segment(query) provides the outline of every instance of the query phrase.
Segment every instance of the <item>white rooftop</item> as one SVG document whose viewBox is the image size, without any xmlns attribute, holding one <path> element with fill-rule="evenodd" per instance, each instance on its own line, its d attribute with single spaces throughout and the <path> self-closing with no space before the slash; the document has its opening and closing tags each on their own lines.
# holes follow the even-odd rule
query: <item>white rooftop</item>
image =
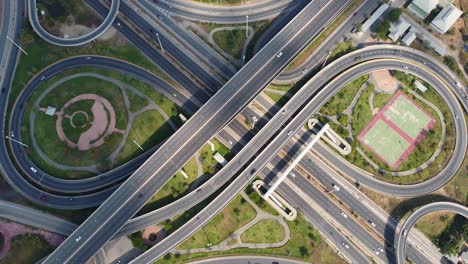
<svg viewBox="0 0 468 264">
<path fill-rule="evenodd" d="M 405 20 L 401 18 L 400 18 L 397 23 L 392 23 L 390 29 L 389 28 L 390 33 L 388 34 L 389 38 L 393 40 L 393 41 L 397 41 L 400 37 L 410 26 L 410 24 Z"/>
<path fill-rule="evenodd" d="M 49 106 L 48 106 L 45 113 L 47 114 L 45 115 L 54 116 L 56 109 L 55 107 Z"/>
<path fill-rule="evenodd" d="M 427 91 L 428 88 L 420 82 L 417 80 L 415 80 L 413 84 L 415 85 L 417 89 L 419 89 L 422 93 L 423 91 L 423 93 Z"/>
<path fill-rule="evenodd" d="M 410 46 L 411 44 L 416 38 L 417 37 L 416 32 L 412 31 L 409 32 L 403 37 L 401 41 L 407 46 Z"/>
<path fill-rule="evenodd" d="M 413 1 L 408 7 L 409 10 L 414 14 L 418 16 L 423 19 L 436 7 L 439 1 L 437 0 L 413 0 Z"/>
<path fill-rule="evenodd" d="M 463 12 L 452 4 L 449 4 L 432 20 L 431 25 L 435 30 L 442 34 L 446 33 L 450 28 L 462 14 Z"/>
<path fill-rule="evenodd" d="M 213 157 L 214 157 L 215 160 L 223 166 L 228 162 L 226 160 L 220 153 L 216 152 Z"/>
</svg>

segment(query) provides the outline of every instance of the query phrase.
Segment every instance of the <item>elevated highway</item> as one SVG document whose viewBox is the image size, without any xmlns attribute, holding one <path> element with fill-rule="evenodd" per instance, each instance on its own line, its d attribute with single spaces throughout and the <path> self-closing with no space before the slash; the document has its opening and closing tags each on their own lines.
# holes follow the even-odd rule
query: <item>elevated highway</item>
<svg viewBox="0 0 468 264">
<path fill-rule="evenodd" d="M 397 251 L 397 263 L 402 264 L 406 263 L 406 243 L 408 236 L 411 236 L 410 230 L 420 218 L 432 212 L 439 211 L 447 211 L 462 215 L 466 218 L 468 218 L 468 208 L 460 204 L 453 203 L 449 202 L 436 202 L 424 206 L 413 212 L 405 221 L 401 227 L 398 234 Z"/>
<path fill-rule="evenodd" d="M 152 248 L 140 257 L 135 260 L 135 263 L 143 263 L 155 260 L 170 250 L 172 246 L 181 242 L 210 219 L 225 206 L 254 177 L 257 170 L 262 168 L 284 145 L 292 135 L 279 134 L 269 145 L 265 147 L 262 153 L 258 154 L 257 158 L 247 166 L 243 173 L 237 178 L 207 207 L 191 220 L 184 227 L 177 230 L 156 248 Z M 306 109 L 295 115 L 290 124 L 284 127 L 284 131 L 295 131 L 299 130 L 312 114 L 332 96 L 341 87 L 351 80 L 364 73 L 379 69 L 397 69 L 403 67 L 415 66 L 412 62 L 405 61 L 412 58 L 411 54 L 405 54 L 404 59 L 393 59 L 383 60 L 376 59 L 361 63 L 363 67 L 368 67 L 366 70 L 356 67 L 346 70 L 347 78 L 332 79 L 333 88 L 325 89 L 318 93 L 304 109 Z M 307 84 L 317 89 L 323 86 L 328 78 L 320 78 L 328 75 L 330 79 L 336 73 L 344 71 L 337 68 L 344 67 L 345 70 L 356 62 L 352 53 L 345 56 L 346 60 L 339 61 L 339 66 L 335 63 L 320 72 Z M 258 140 L 271 137 L 264 136 L 262 132 L 271 130 L 269 126 L 282 127 L 277 122 L 282 119 L 282 115 L 275 115 L 267 124 L 239 153 L 220 173 L 229 167 L 230 164 L 236 164 L 236 158 L 241 156 L 245 153 L 254 149 L 252 146 L 264 146 Z M 294 105 L 299 106 L 304 104 L 292 99 L 307 100 L 308 97 L 316 93 L 309 91 L 307 97 L 300 96 L 304 90 L 300 90 L 286 105 L 283 109 L 294 111 Z M 434 78 L 432 74 L 427 71 L 417 74 L 435 87 L 443 87 L 443 89 L 448 89 L 445 84 Z M 395 49 L 388 49 L 386 56 L 391 57 L 395 56 Z M 385 57 L 385 55 L 372 52 L 368 50 L 368 54 L 378 57 L 379 55 Z M 289 118 L 287 112 L 283 118 Z M 410 68 L 409 72 L 416 74 Z M 380 63 L 375 65 L 371 62 Z M 463 150 L 466 151 L 466 144 Z M 463 126 L 465 130 L 467 126 Z"/>
<path fill-rule="evenodd" d="M 331 18 L 330 13 L 335 14 L 350 1 L 336 1 L 317 4 L 318 1 L 312 1 L 271 41 L 196 113 L 167 141 L 124 183 L 54 252 L 46 259 L 44 263 L 53 263 L 76 262 L 87 260 L 107 241 L 117 232 L 119 228 L 135 214 L 153 194 L 159 190 L 185 163 L 190 158 L 214 135 L 226 124 L 272 80 L 323 28 L 320 27 Z M 83 237 L 78 244 L 74 241 L 78 237 Z"/>
<path fill-rule="evenodd" d="M 119 10 L 120 0 L 112 0 L 110 11 L 107 16 L 104 20 L 97 28 L 86 34 L 78 37 L 72 38 L 63 38 L 55 36 L 45 30 L 40 23 L 38 15 L 37 0 L 28 0 L 28 14 L 31 26 L 34 30 L 41 38 L 50 43 L 61 46 L 65 46 L 70 47 L 83 45 L 90 42 L 94 40 L 104 33 L 112 24 L 117 15 Z"/>
</svg>

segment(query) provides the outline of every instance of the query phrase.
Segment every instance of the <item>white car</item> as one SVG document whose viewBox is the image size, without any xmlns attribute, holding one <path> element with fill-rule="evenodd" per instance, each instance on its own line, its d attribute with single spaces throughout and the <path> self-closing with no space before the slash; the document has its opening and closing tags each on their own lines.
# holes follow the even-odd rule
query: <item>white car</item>
<svg viewBox="0 0 468 264">
<path fill-rule="evenodd" d="M 372 227 L 376 227 L 375 223 L 370 220 L 368 221 L 369 223 Z"/>
<path fill-rule="evenodd" d="M 342 241 L 341 244 L 347 249 L 349 249 L 349 246 L 346 242 Z"/>
<path fill-rule="evenodd" d="M 290 174 L 292 177 L 296 177 L 296 174 L 292 171 L 291 170 Z"/>
<path fill-rule="evenodd" d="M 228 140 L 228 143 L 231 145 L 234 143 L 230 140 Z"/>
<path fill-rule="evenodd" d="M 38 171 L 33 167 L 30 168 L 33 173 L 36 173 Z"/>
<path fill-rule="evenodd" d="M 289 130 L 287 135 L 289 136 L 292 135 L 293 131 L 291 130 Z"/>
<path fill-rule="evenodd" d="M 373 252 L 377 255 L 379 255 L 380 254 L 378 250 L 373 250 Z"/>
<path fill-rule="evenodd" d="M 76 242 L 80 241 L 82 237 L 80 236 L 78 236 L 75 240 Z"/>
<path fill-rule="evenodd" d="M 280 58 L 281 57 L 283 53 L 281 52 L 280 52 L 277 54 L 277 58 Z"/>
<path fill-rule="evenodd" d="M 381 251 L 379 252 L 384 252 L 383 248 L 379 247 L 377 247 L 377 250 Z"/>
<path fill-rule="evenodd" d="M 341 212 L 341 214 L 344 218 L 348 218 L 347 214 L 343 212 Z"/>
<path fill-rule="evenodd" d="M 403 236 L 406 236 L 407 234 L 407 229 L 404 229 L 403 232 Z"/>
</svg>

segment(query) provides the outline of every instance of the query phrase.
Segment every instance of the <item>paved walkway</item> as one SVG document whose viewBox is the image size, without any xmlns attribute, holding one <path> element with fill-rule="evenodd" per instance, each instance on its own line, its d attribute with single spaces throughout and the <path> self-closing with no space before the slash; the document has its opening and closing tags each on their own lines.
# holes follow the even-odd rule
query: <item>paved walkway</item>
<svg viewBox="0 0 468 264">
<path fill-rule="evenodd" d="M 248 32 L 249 30 L 248 36 L 244 44 L 241 55 L 241 59 L 234 58 L 220 47 L 217 44 L 214 40 L 213 37 L 214 34 L 220 31 L 231 30 L 245 30 L 245 26 L 238 26 L 234 27 L 221 27 L 213 29 L 209 34 L 208 39 L 209 43 L 215 47 L 224 56 L 230 60 L 239 64 L 243 64 L 245 61 L 242 59 L 245 58 L 248 45 L 252 39 L 255 33 L 254 29 L 250 26 L 248 28 Z"/>
<path fill-rule="evenodd" d="M 127 126 L 124 131 L 122 140 L 108 157 L 108 160 L 113 163 L 121 149 L 126 143 L 134 120 L 137 116 L 146 111 L 151 110 L 157 110 L 174 130 L 177 130 L 177 126 L 173 123 L 164 111 L 158 106 L 147 96 L 142 92 L 134 87 L 113 78 L 99 74 L 93 73 L 77 73 L 63 78 L 54 83 L 40 94 L 34 105 L 34 109 L 40 109 L 39 104 L 46 95 L 53 89 L 64 82 L 80 77 L 92 77 L 104 80 L 112 83 L 119 87 L 123 96 L 126 108 L 127 108 L 128 119 Z M 37 151 L 41 158 L 45 160 L 49 164 L 59 169 L 66 171 L 88 171 L 97 174 L 101 173 L 101 171 L 97 169 L 98 165 L 85 166 L 81 167 L 61 164 L 50 159 L 41 149 L 34 136 L 34 120 L 35 116 L 32 111 L 30 117 L 30 127 L 32 144 Z M 128 90 L 141 97 L 145 98 L 149 103 L 149 105 L 133 113 L 130 112 L 130 103 L 126 91 Z"/>
<path fill-rule="evenodd" d="M 282 216 L 275 216 L 268 213 L 262 210 L 242 191 L 240 194 L 256 211 L 257 214 L 255 218 L 251 221 L 237 230 L 233 233 L 227 238 L 223 241 L 217 245 L 212 246 L 207 248 L 202 248 L 183 250 L 173 250 L 172 253 L 181 254 L 187 254 L 205 252 L 225 251 L 237 248 L 269 248 L 282 247 L 289 241 L 290 237 L 290 231 L 289 227 Z M 243 232 L 244 232 L 259 222 L 266 219 L 271 219 L 276 221 L 283 226 L 285 232 L 285 236 L 283 240 L 277 243 L 263 244 L 259 244 L 243 243 L 240 238 Z M 237 243 L 232 243 L 234 241 Z"/>
</svg>

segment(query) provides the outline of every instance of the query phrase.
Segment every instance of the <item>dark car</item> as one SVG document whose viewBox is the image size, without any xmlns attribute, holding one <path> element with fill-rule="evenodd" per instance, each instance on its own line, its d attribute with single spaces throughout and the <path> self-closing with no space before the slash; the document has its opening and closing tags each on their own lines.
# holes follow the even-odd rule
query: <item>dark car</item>
<svg viewBox="0 0 468 264">
<path fill-rule="evenodd" d="M 41 194 L 40 196 L 40 200 L 43 201 L 47 200 L 46 199 L 46 195 L 45 194 Z"/>
</svg>

